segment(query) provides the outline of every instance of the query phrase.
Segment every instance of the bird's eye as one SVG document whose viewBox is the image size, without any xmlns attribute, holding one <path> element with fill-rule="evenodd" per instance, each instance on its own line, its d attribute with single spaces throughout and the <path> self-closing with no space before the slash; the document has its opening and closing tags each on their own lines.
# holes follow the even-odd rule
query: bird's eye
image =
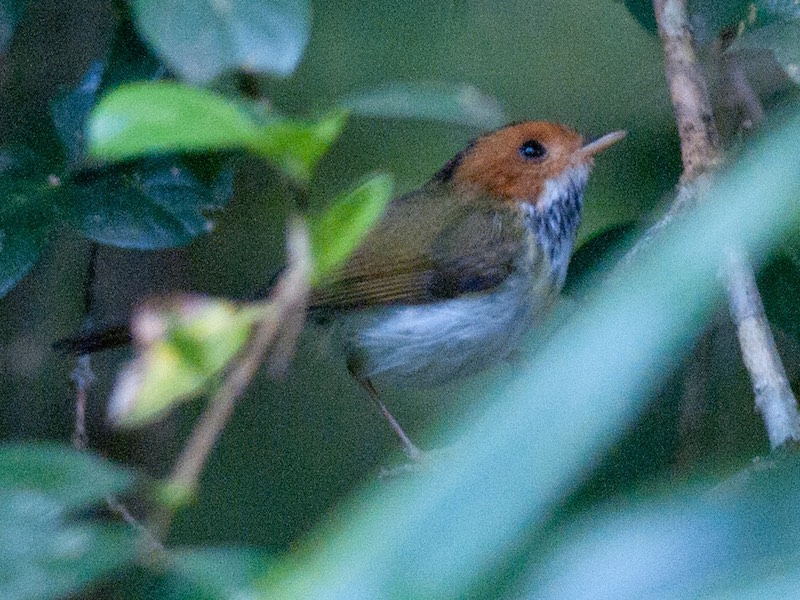
<svg viewBox="0 0 800 600">
<path fill-rule="evenodd" d="M 520 146 L 519 151 L 520 154 L 523 158 L 531 160 L 538 160 L 542 159 L 546 156 L 547 152 L 546 148 L 541 143 L 536 140 L 531 139 L 526 141 Z"/>
</svg>

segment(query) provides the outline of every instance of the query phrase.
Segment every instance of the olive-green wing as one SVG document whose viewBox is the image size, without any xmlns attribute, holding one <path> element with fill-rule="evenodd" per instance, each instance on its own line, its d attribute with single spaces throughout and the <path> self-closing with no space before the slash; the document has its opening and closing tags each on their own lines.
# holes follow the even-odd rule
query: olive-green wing
<svg viewBox="0 0 800 600">
<path fill-rule="evenodd" d="M 510 211 L 498 209 L 485 200 L 467 204 L 448 198 L 449 189 L 437 190 L 430 188 L 393 200 L 379 224 L 339 271 L 322 286 L 313 291 L 310 304 L 312 308 L 342 309 L 387 304 L 420 304 L 493 288 L 502 283 L 510 273 L 525 244 L 522 221 Z"/>
</svg>

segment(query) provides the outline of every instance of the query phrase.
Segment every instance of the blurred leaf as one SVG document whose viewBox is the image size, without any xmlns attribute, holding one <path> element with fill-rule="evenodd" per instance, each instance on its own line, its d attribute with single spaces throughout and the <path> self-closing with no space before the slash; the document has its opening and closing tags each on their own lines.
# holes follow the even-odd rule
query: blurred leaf
<svg viewBox="0 0 800 600">
<path fill-rule="evenodd" d="M 524 542 L 540 534 L 558 506 L 641 412 L 649 396 L 661 386 L 704 326 L 720 292 L 719 264 L 732 237 L 756 254 L 773 244 L 799 216 L 800 170 L 796 169 L 800 123 L 800 113 L 779 132 L 753 145 L 739 162 L 722 175 L 689 218 L 678 220 L 616 276 L 606 280 L 521 369 L 515 369 L 505 387 L 496 388 L 468 425 L 449 429 L 461 435 L 447 454 L 432 457 L 420 474 L 367 490 L 282 565 L 265 584 L 264 597 L 385 598 L 464 598 L 518 556 Z M 759 211 L 752 211 L 752 198 L 759 198 Z M 641 552 L 628 560 L 648 560 Z"/>
<path fill-rule="evenodd" d="M 30 270 L 38 259 L 39 255 L 47 240 L 48 234 L 58 219 L 50 188 L 44 181 L 39 182 L 22 179 L 15 179 L 13 174 L 0 179 L 0 298 L 4 295 L 20 281 Z"/>
<path fill-rule="evenodd" d="M 70 189 L 74 224 L 89 237 L 101 243 L 127 248 L 146 249 L 164 248 L 188 244 L 195 236 L 212 230 L 212 222 L 204 215 L 204 211 L 220 208 L 220 199 L 214 191 L 201 183 L 184 167 L 173 161 L 153 160 L 134 165 L 120 166 L 98 172 L 85 172 Z"/>
<path fill-rule="evenodd" d="M 88 453 L 78 451 L 62 445 L 41 444 L 0 445 L 0 490 L 9 491 L 34 491 L 48 496 L 66 509 L 76 508 L 102 500 L 108 495 L 120 492 L 132 483 L 132 478 L 128 473 Z"/>
<path fill-rule="evenodd" d="M 171 82 L 151 82 L 122 85 L 100 100 L 91 117 L 89 128 L 89 150 L 92 157 L 108 160 L 126 160 L 153 153 L 192 152 L 245 148 L 253 148 L 260 132 L 258 125 L 249 114 L 234 102 L 208 91 Z"/>
<path fill-rule="evenodd" d="M 381 217 L 391 197 L 393 185 L 390 176 L 378 174 L 352 191 L 338 198 L 322 213 L 311 220 L 309 226 L 314 267 L 311 279 L 312 285 L 317 285 L 323 281 L 325 277 L 343 264 Z"/>
<path fill-rule="evenodd" d="M 66 520 L 63 507 L 50 496 L 30 491 L 18 491 L 0 490 L 0 596 L 5 600 L 26 600 L 60 598 L 77 592 L 89 584 L 124 566 L 135 558 L 135 540 L 132 531 L 118 527 L 73 523 Z"/>
<path fill-rule="evenodd" d="M 204 597 L 217 598 L 221 600 L 231 598 L 243 599 L 251 598 L 255 599 L 260 597 L 257 585 L 267 574 L 271 566 L 271 556 L 261 551 L 245 548 L 204 548 L 195 550 L 177 550 L 172 553 L 172 571 L 180 575 L 198 590 L 202 590 Z"/>
<path fill-rule="evenodd" d="M 373 90 L 348 96 L 340 103 L 355 114 L 373 117 L 419 119 L 461 124 L 488 130 L 503 126 L 507 121 L 503 111 L 496 100 L 470 84 L 451 84 L 433 82 L 429 83 L 392 83 Z"/>
<path fill-rule="evenodd" d="M 796 84 L 800 84 L 800 21 L 775 23 L 746 32 L 731 45 L 731 50 L 746 48 L 763 48 L 771 50 L 786 74 Z"/>
<path fill-rule="evenodd" d="M 146 80 L 150 81 L 158 79 L 166 75 L 166 70 L 158 59 L 141 40 L 137 34 L 132 21 L 129 17 L 125 17 L 118 23 L 112 42 L 105 70 L 103 76 L 101 90 L 107 91 L 129 82 Z"/>
<path fill-rule="evenodd" d="M 28 3 L 28 0 L 0 0 L 0 55 L 5 51 L 12 37 L 14 29 Z"/>
<path fill-rule="evenodd" d="M 273 162 L 288 176 L 303 184 L 308 182 L 318 161 L 322 158 L 339 135 L 346 121 L 346 112 L 332 112 L 316 121 L 291 119 L 280 117 L 270 117 L 261 131 L 254 150 Z"/>
<path fill-rule="evenodd" d="M 213 151 L 235 149 L 245 149 L 267 158 L 289 176 L 304 184 L 308 181 L 316 164 L 340 133 L 345 121 L 345 113 L 334 112 L 316 121 L 291 119 L 269 114 L 262 117 L 255 111 L 211 92 L 175 83 L 160 82 L 122 86 L 101 100 L 92 116 L 90 124 L 90 152 L 93 157 L 109 160 L 125 160 L 151 153 Z"/>
<path fill-rule="evenodd" d="M 132 0 L 131 5 L 138 28 L 144 37 L 184 79 L 201 82 L 215 78 L 226 70 L 237 69 L 249 72 L 286 76 L 294 71 L 301 58 L 309 37 L 309 8 L 307 0 L 228 0 L 224 3 L 195 0 L 185 0 L 181 2 L 160 2 L 156 0 Z"/>
<path fill-rule="evenodd" d="M 800 471 L 800 458 L 793 455 L 757 463 L 732 480 L 710 490 L 685 491 L 667 497 L 610 506 L 550 534 L 556 548 L 543 563 L 533 566 L 526 598 L 639 599 L 717 597 L 717 593 L 742 589 L 743 585 L 756 588 L 759 582 L 780 573 L 796 573 L 800 567 L 800 529 L 797 525 L 797 507 L 800 502 L 800 492 L 796 484 Z M 732 598 L 752 597 L 733 593 Z"/>
<path fill-rule="evenodd" d="M 7 600 L 61 597 L 78 591 L 83 587 L 129 562 L 135 555 L 134 535 L 129 529 L 78 522 L 66 519 L 68 511 L 88 508 L 110 494 L 121 492 L 132 482 L 129 474 L 89 454 L 79 452 L 69 447 L 52 444 L 0 445 L 0 597 Z"/>
<path fill-rule="evenodd" d="M 688 0 L 687 10 L 696 42 L 703 44 L 711 43 L 722 30 L 735 26 L 748 18 L 752 2 L 748 0 Z M 656 36 L 658 33 L 652 0 L 622 0 L 629 11 L 643 28 Z"/>
<path fill-rule="evenodd" d="M 53 122 L 59 137 L 66 150 L 67 158 L 67 169 L 72 168 L 84 162 L 86 155 L 85 130 L 86 122 L 90 112 L 95 103 L 105 67 L 102 62 L 94 62 L 87 71 L 78 87 L 74 90 L 55 99 L 51 105 L 51 111 Z"/>
<path fill-rule="evenodd" d="M 202 392 L 242 348 L 248 339 L 252 326 L 257 319 L 264 318 L 265 308 L 262 304 L 238 308 L 230 302 L 199 297 L 183 296 L 160 304 L 152 303 L 143 307 L 134 316 L 132 327 L 134 343 L 139 349 L 137 356 L 119 375 L 109 405 L 109 412 L 113 420 L 124 425 L 130 426 L 152 421 L 175 404 Z"/>
</svg>

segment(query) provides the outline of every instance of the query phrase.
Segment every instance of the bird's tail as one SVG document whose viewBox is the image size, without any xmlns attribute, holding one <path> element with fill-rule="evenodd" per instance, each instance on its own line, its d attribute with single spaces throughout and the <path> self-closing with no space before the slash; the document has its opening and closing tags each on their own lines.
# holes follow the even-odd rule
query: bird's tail
<svg viewBox="0 0 800 600">
<path fill-rule="evenodd" d="M 130 344 L 132 338 L 129 325 L 123 324 L 90 330 L 58 340 L 52 346 L 54 350 L 67 354 L 86 354 L 119 347 Z"/>
</svg>

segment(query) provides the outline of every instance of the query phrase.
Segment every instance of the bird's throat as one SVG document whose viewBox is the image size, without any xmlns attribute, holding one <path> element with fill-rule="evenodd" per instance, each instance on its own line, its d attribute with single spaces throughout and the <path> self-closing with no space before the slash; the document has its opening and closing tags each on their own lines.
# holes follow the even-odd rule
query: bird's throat
<svg viewBox="0 0 800 600">
<path fill-rule="evenodd" d="M 581 218 L 584 191 L 588 180 L 589 165 L 580 165 L 567 170 L 558 177 L 546 182 L 542 193 L 535 203 L 523 203 L 524 217 L 526 225 L 533 233 L 538 244 L 546 256 L 552 280 L 555 286 L 561 288 L 566 277 L 567 268 Z"/>
</svg>

